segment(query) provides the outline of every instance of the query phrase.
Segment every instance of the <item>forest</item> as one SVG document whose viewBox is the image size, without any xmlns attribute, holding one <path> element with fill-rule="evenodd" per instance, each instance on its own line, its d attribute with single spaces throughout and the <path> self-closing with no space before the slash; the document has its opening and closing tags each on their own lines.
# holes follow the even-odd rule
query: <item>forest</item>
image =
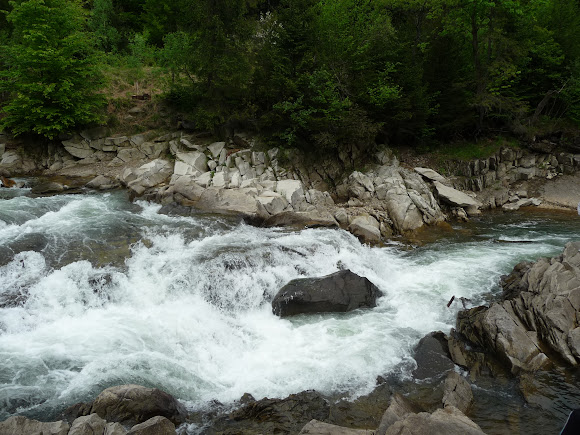
<svg viewBox="0 0 580 435">
<path fill-rule="evenodd" d="M 63 132 L 88 125 L 106 122 L 103 68 L 155 67 L 162 71 L 164 92 L 156 98 L 193 122 L 199 130 L 224 131 L 224 126 L 237 126 L 257 132 L 267 143 L 325 153 L 348 144 L 366 148 L 378 143 L 430 146 L 463 138 L 475 139 L 502 134 L 525 138 L 552 131 L 565 131 L 576 135 L 580 124 L 580 2 L 574 0 L 111 0 L 0 0 L 0 127 L 16 135 L 31 134 L 52 138 Z"/>
</svg>

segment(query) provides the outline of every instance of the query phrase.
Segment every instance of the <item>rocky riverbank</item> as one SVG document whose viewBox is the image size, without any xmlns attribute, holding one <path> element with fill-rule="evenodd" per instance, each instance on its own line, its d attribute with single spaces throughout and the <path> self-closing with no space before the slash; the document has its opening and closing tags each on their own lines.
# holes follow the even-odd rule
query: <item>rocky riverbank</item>
<svg viewBox="0 0 580 435">
<path fill-rule="evenodd" d="M 237 213 L 253 224 L 266 226 L 339 227 L 349 231 L 366 243 L 378 243 L 397 235 L 411 235 L 424 228 L 455 219 L 467 219 L 485 209 L 501 207 L 506 211 L 532 206 L 575 208 L 579 195 L 575 172 L 580 164 L 580 156 L 563 152 L 505 148 L 487 159 L 455 164 L 457 174 L 446 178 L 432 169 L 402 165 L 388 148 L 363 160 L 371 163 L 364 172 L 352 170 L 354 156 L 346 154 L 335 160 L 321 161 L 314 166 L 301 155 L 275 149 L 263 150 L 253 137 L 243 134 L 234 135 L 228 142 L 214 142 L 210 139 L 181 131 L 158 135 L 147 133 L 131 136 L 109 137 L 105 128 L 96 128 L 68 137 L 59 144 L 53 144 L 34 152 L 25 153 L 20 149 L 0 147 L 0 175 L 11 176 L 33 174 L 90 180 L 86 187 L 103 190 L 126 186 L 133 196 L 161 202 L 165 213 L 189 214 L 192 209 L 218 213 Z M 59 193 L 70 182 L 45 187 L 39 194 Z"/>
</svg>

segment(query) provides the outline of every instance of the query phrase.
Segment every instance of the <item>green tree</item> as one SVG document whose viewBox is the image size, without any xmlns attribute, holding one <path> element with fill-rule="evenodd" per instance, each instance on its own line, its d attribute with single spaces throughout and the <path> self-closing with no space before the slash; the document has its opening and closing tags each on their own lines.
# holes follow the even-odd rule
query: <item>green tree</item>
<svg viewBox="0 0 580 435">
<path fill-rule="evenodd" d="M 5 49 L 7 70 L 2 71 L 1 89 L 10 94 L 8 102 L 1 108 L 2 114 L 1 125 L 16 134 L 31 132 L 50 138 L 74 127 L 102 120 L 101 108 L 105 98 L 97 93 L 102 83 L 96 64 L 91 40 L 84 31 L 86 20 L 80 1 L 72 0 L 29 0 L 19 3 L 11 2 L 13 9 L 7 17 L 14 30 L 10 45 Z"/>
<path fill-rule="evenodd" d="M 118 30 L 112 25 L 112 21 L 114 14 L 114 10 L 112 0 L 94 0 L 90 18 L 89 21 L 89 28 L 93 33 L 100 49 L 106 52 L 111 52 L 116 50 L 120 41 L 120 36 Z"/>
</svg>

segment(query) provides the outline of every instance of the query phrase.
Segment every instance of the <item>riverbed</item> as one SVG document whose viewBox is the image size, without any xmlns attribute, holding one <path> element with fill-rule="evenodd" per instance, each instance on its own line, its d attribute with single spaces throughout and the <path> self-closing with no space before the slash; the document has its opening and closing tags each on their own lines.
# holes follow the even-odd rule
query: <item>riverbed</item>
<svg viewBox="0 0 580 435">
<path fill-rule="evenodd" d="M 466 223 L 455 223 L 428 243 L 414 244 L 399 238 L 378 247 L 362 246 L 354 236 L 339 229 L 255 228 L 236 218 L 201 213 L 190 217 L 159 215 L 160 205 L 141 201 L 131 203 L 125 191 L 85 192 L 32 198 L 29 188 L 0 189 L 0 421 L 18 412 L 41 420 L 51 419 L 72 403 L 89 400 L 109 385 L 135 383 L 160 388 L 179 398 L 191 410 L 203 409 L 216 400 L 226 405 L 249 393 L 255 397 L 282 397 L 311 388 L 326 394 L 353 397 L 372 392 L 378 376 L 409 376 L 414 366 L 412 352 L 419 339 L 432 330 L 448 331 L 454 326 L 457 310 L 489 302 L 499 292 L 499 276 L 510 272 L 516 262 L 559 254 L 567 241 L 580 239 L 580 218 L 574 212 L 524 211 L 511 213 L 487 213 Z M 374 309 L 285 319 L 273 316 L 270 303 L 277 291 L 292 278 L 322 276 L 345 268 L 369 279 L 385 293 Z M 548 426 L 530 425 L 545 434 L 546 427 L 555 433 L 569 409 L 580 405 L 571 403 L 575 391 L 571 381 L 553 389 L 551 396 L 530 405 L 518 397 L 517 388 L 505 381 L 505 391 L 498 391 L 482 382 L 474 387 L 478 398 L 472 418 L 488 433 L 508 433 L 520 423 L 521 417 L 536 416 Z M 545 385 L 558 385 L 561 379 L 576 379 L 576 372 L 564 371 Z M 505 411 L 517 424 L 512 426 L 491 422 Z M 485 404 L 509 403 L 495 410 Z"/>
</svg>

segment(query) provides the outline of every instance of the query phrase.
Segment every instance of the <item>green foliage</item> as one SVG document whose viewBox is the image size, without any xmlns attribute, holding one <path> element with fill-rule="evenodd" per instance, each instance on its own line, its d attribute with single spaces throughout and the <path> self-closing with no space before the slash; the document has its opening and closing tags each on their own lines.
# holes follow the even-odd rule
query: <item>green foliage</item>
<svg viewBox="0 0 580 435">
<path fill-rule="evenodd" d="M 89 28 L 93 33 L 99 48 L 106 52 L 115 52 L 120 41 L 120 35 L 117 29 L 112 25 L 112 21 L 114 14 L 114 10 L 112 0 L 93 0 L 93 6 L 89 22 Z"/>
<path fill-rule="evenodd" d="M 30 0 L 21 3 L 11 2 L 13 8 L 8 18 L 14 29 L 10 45 L 5 48 L 7 68 L 1 72 L 0 89 L 9 93 L 10 98 L 3 107 L 1 125 L 17 135 L 30 132 L 51 138 L 60 133 L 76 126 L 99 121 L 102 116 L 100 110 L 104 98 L 96 93 L 102 82 L 96 66 L 91 40 L 84 31 L 85 15 L 80 2 L 69 0 Z"/>
</svg>

